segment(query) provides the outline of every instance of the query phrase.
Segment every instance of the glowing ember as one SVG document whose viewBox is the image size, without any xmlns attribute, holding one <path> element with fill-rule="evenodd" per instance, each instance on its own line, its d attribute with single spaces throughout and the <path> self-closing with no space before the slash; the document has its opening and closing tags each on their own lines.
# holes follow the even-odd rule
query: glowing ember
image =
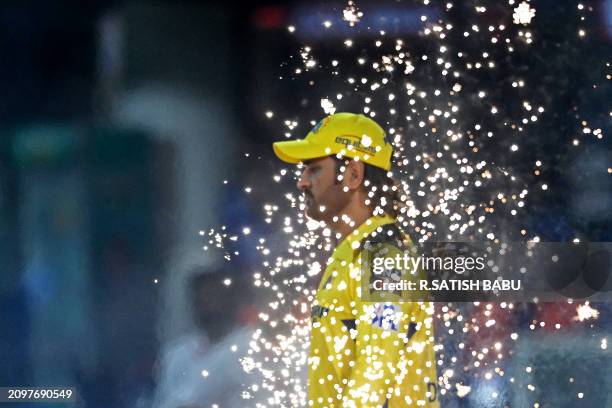
<svg viewBox="0 0 612 408">
<path fill-rule="evenodd" d="M 321 106 L 326 114 L 331 114 L 335 113 L 336 109 L 333 103 L 330 99 L 326 98 L 322 98 L 324 99 L 321 99 Z"/>
<path fill-rule="evenodd" d="M 352 26 L 359 22 L 361 17 L 363 17 L 363 13 L 362 12 L 358 10 L 353 1 L 348 1 L 347 7 L 343 10 L 343 19 L 348 22 L 350 26 Z"/>
<path fill-rule="evenodd" d="M 577 307 L 577 316 L 574 317 L 574 320 L 585 321 L 583 320 L 593 319 L 597 319 L 599 315 L 599 311 L 598 310 L 591 307 L 587 301 L 586 303 Z"/>
<path fill-rule="evenodd" d="M 465 397 L 466 396 L 470 393 L 471 389 L 471 387 L 458 383 L 456 384 L 455 384 L 457 392 L 457 396 L 461 398 Z"/>
<path fill-rule="evenodd" d="M 513 20 L 515 24 L 521 24 L 526 25 L 530 23 L 535 16 L 535 10 L 530 7 L 529 3 L 523 1 L 514 9 Z"/>
</svg>

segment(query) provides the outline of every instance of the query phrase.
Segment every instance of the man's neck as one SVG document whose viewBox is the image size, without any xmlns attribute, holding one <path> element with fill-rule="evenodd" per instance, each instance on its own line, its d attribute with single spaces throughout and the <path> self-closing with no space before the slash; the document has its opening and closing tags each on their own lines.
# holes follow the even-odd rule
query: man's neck
<svg viewBox="0 0 612 408">
<path fill-rule="evenodd" d="M 372 216 L 372 212 L 367 206 L 357 206 L 354 208 L 348 208 L 341 212 L 349 218 L 344 220 L 340 214 L 338 221 L 331 223 L 330 227 L 336 234 L 340 234 L 340 241 L 344 240 L 347 236 L 364 223 L 368 219 Z"/>
</svg>

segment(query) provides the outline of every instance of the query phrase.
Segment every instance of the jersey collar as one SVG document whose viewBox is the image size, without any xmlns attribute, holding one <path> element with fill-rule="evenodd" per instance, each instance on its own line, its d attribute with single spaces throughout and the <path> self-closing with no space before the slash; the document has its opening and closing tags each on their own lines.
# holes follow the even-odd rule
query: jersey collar
<svg viewBox="0 0 612 408">
<path fill-rule="evenodd" d="M 386 214 L 382 216 L 373 216 L 368 219 L 341 241 L 334 251 L 332 257 L 336 259 L 348 259 L 352 258 L 353 252 L 360 248 L 360 242 L 379 227 L 387 224 L 394 223 L 396 219 Z"/>
</svg>

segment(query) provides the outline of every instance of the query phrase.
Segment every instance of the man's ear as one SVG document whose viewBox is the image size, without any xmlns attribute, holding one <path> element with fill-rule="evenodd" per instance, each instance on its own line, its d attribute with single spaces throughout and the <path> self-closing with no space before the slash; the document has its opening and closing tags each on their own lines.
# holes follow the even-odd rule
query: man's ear
<svg viewBox="0 0 612 408">
<path fill-rule="evenodd" d="M 349 189 L 354 190 L 358 189 L 362 184 L 364 180 L 364 173 L 365 169 L 364 167 L 364 163 L 360 161 L 350 160 L 346 166 L 345 174 L 344 178 L 345 184 Z"/>
</svg>

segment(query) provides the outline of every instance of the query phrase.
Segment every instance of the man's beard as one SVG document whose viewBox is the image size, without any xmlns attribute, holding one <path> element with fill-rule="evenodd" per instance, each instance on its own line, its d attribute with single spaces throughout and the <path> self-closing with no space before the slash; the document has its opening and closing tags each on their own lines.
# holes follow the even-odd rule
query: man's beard
<svg viewBox="0 0 612 408">
<path fill-rule="evenodd" d="M 314 201 L 314 197 L 310 191 L 306 190 L 305 189 L 303 194 L 304 198 L 304 203 L 307 209 L 311 206 L 315 204 Z"/>
<path fill-rule="evenodd" d="M 319 209 L 311 192 L 305 189 L 303 194 L 304 198 L 305 212 L 307 216 L 316 220 L 321 221 L 323 214 Z"/>
<path fill-rule="evenodd" d="M 343 207 L 340 203 L 335 203 L 335 206 L 333 200 L 326 200 L 330 202 L 326 204 L 322 204 L 316 200 L 314 196 L 307 188 L 303 193 L 304 196 L 305 212 L 308 217 L 318 221 L 331 222 L 334 215 L 337 215 Z M 322 196 L 329 196 L 332 194 L 338 194 L 338 191 L 327 191 L 326 194 L 322 194 Z M 336 188 L 335 184 L 332 188 Z"/>
</svg>

